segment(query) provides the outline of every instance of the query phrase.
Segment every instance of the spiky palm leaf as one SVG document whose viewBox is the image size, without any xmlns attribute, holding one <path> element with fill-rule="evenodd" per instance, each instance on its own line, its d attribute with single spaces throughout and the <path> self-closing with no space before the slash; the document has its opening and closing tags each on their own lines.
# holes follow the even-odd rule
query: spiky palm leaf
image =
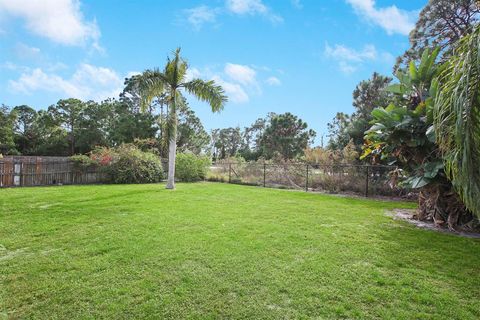
<svg viewBox="0 0 480 320">
<path fill-rule="evenodd" d="M 223 89 L 221 86 L 215 84 L 214 80 L 206 81 L 199 79 L 195 79 L 183 84 L 183 86 L 187 92 L 195 96 L 200 100 L 209 103 L 212 109 L 212 112 L 218 112 L 223 109 L 224 105 L 227 101 L 227 98 Z"/>
<path fill-rule="evenodd" d="M 434 122 L 437 141 L 443 153 L 445 161 L 445 169 L 453 184 L 468 209 L 480 217 L 480 27 L 477 26 L 471 35 L 464 37 L 460 42 L 453 55 L 439 79 L 440 89 L 435 100 L 434 113 Z"/>
</svg>

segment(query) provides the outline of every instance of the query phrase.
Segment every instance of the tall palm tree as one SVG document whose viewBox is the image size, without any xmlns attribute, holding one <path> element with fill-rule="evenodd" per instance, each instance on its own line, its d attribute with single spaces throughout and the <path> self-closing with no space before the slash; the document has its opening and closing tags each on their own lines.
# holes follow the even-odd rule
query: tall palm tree
<svg viewBox="0 0 480 320">
<path fill-rule="evenodd" d="M 176 151 L 177 129 L 177 110 L 184 102 L 184 98 L 181 92 L 186 92 L 209 104 L 213 112 L 218 112 L 222 110 L 227 101 L 227 97 L 222 87 L 216 84 L 213 80 L 207 81 L 199 79 L 187 80 L 186 77 L 188 66 L 187 62 L 180 56 L 180 47 L 174 51 L 172 59 L 169 57 L 163 71 L 156 69 L 145 71 L 136 78 L 141 95 L 141 106 L 142 110 L 146 110 L 154 98 L 163 97 L 168 109 L 166 128 L 166 133 L 169 143 L 168 170 L 167 189 L 174 189 L 175 185 L 175 167 Z"/>
<path fill-rule="evenodd" d="M 471 34 L 464 37 L 454 51 L 453 56 L 448 60 L 446 68 L 439 77 L 440 89 L 437 95 L 434 106 L 434 121 L 436 138 L 444 157 L 446 171 L 454 186 L 467 208 L 480 217 L 480 89 L 480 26 L 477 25 Z"/>
</svg>

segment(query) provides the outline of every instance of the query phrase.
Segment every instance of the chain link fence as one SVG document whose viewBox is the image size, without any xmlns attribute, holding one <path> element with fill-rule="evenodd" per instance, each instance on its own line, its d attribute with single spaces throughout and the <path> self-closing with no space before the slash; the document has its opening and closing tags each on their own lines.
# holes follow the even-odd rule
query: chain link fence
<svg viewBox="0 0 480 320">
<path fill-rule="evenodd" d="M 206 180 L 258 186 L 333 193 L 348 193 L 369 196 L 409 197 L 411 191 L 397 186 L 392 181 L 392 172 L 397 172 L 397 166 L 340 164 L 334 165 L 314 165 L 302 163 L 294 163 L 276 164 L 252 162 L 231 162 L 229 163 L 217 163 L 211 166 Z"/>
</svg>

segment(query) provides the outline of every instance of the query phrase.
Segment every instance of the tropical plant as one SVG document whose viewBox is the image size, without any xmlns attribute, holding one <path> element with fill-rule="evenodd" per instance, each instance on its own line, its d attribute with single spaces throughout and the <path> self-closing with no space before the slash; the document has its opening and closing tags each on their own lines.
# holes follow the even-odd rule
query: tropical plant
<svg viewBox="0 0 480 320">
<path fill-rule="evenodd" d="M 375 71 L 370 79 L 361 81 L 356 87 L 353 92 L 353 106 L 355 110 L 354 114 L 348 115 L 342 112 L 338 112 L 332 122 L 328 123 L 329 138 L 328 149 L 341 150 L 352 141 L 359 151 L 363 143 L 364 132 L 369 129 L 369 123 L 372 119 L 371 113 L 374 108 L 387 105 L 392 98 L 392 94 L 384 89 L 392 82 L 392 78 L 383 76 Z"/>
<path fill-rule="evenodd" d="M 467 208 L 480 217 L 480 89 L 480 29 L 478 25 L 473 32 L 461 40 L 447 66 L 439 78 L 440 86 L 435 102 L 434 115 L 434 124 L 436 139 L 445 161 L 446 172 Z"/>
<path fill-rule="evenodd" d="M 364 152 L 362 158 L 370 157 L 373 162 L 384 162 L 397 165 L 400 169 L 392 173 L 393 182 L 399 182 L 411 188 L 419 190 L 419 218 L 423 220 L 434 220 L 438 225 L 447 224 L 449 228 L 455 229 L 458 224 L 466 226 L 473 221 L 471 213 L 466 209 L 445 173 L 441 153 L 435 141 L 435 132 L 433 127 L 434 117 L 434 99 L 438 90 L 438 83 L 434 78 L 443 70 L 443 66 L 435 63 L 440 49 L 431 52 L 426 49 L 418 66 L 412 61 L 407 70 L 398 70 L 396 76 L 399 82 L 386 88 L 397 96 L 396 104 L 392 103 L 384 108 L 378 108 L 372 111 L 372 127 L 366 132 Z"/>
<path fill-rule="evenodd" d="M 151 101 L 155 98 L 163 97 L 168 107 L 166 127 L 166 131 L 169 143 L 169 152 L 167 189 L 174 189 L 175 183 L 175 164 L 177 141 L 178 107 L 184 103 L 184 99 L 182 93 L 186 92 L 209 104 L 213 112 L 217 112 L 221 111 L 227 101 L 227 97 L 222 87 L 215 84 L 214 80 L 206 81 L 199 79 L 187 80 L 187 74 L 188 64 L 180 55 L 180 47 L 174 52 L 172 60 L 169 57 L 163 71 L 156 69 L 144 71 L 141 75 L 137 76 L 136 79 L 141 96 L 141 109 L 146 110 L 150 105 Z"/>
</svg>

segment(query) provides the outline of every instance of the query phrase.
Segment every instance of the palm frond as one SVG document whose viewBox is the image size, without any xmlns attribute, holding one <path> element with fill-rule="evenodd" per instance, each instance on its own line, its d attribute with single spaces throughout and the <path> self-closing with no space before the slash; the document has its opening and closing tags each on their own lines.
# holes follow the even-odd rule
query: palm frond
<svg viewBox="0 0 480 320">
<path fill-rule="evenodd" d="M 188 67 L 187 63 L 180 55 L 181 48 L 177 48 L 173 53 L 173 59 L 168 58 L 164 73 L 167 77 L 168 81 L 172 86 L 177 87 L 184 81 Z"/>
<path fill-rule="evenodd" d="M 141 98 L 140 108 L 143 112 L 148 108 L 150 104 L 155 97 L 160 97 L 164 93 L 165 89 L 166 82 L 165 75 L 157 69 L 152 70 L 145 70 L 141 75 L 135 76 L 134 80 L 139 90 Z"/>
<path fill-rule="evenodd" d="M 195 96 L 200 100 L 209 103 L 211 107 L 213 112 L 218 112 L 223 109 L 225 104 L 228 100 L 224 90 L 221 86 L 215 84 L 214 80 L 206 81 L 199 79 L 195 79 L 189 82 L 182 84 L 186 91 Z"/>
<path fill-rule="evenodd" d="M 480 76 L 480 27 L 477 26 L 472 34 L 463 38 L 455 50 L 454 54 L 443 71 L 439 78 L 440 87 L 434 105 L 434 122 L 436 138 L 445 160 L 445 169 L 461 199 L 469 210 L 480 216 Z"/>
</svg>

